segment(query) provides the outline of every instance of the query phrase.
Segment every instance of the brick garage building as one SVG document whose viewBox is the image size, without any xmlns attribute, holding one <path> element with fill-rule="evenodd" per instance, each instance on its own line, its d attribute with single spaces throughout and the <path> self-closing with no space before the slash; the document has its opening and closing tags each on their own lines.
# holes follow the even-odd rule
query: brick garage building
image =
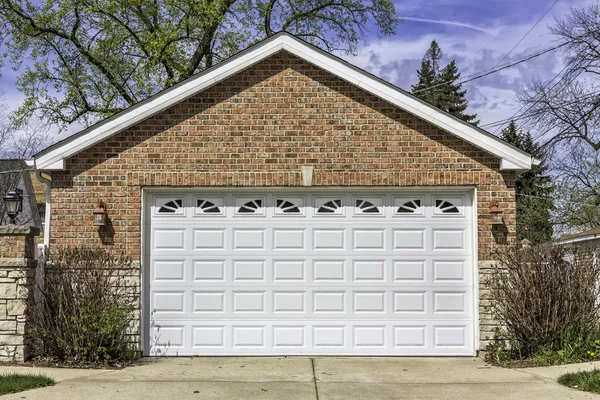
<svg viewBox="0 0 600 400">
<path fill-rule="evenodd" d="M 484 131 L 463 122 L 341 60 L 287 34 L 278 34 L 186 81 L 46 149 L 35 156 L 36 167 L 51 176 L 50 246 L 109 246 L 132 257 L 140 266 L 131 283 L 140 289 L 140 321 L 135 337 L 146 355 L 328 354 L 443 355 L 473 355 L 490 334 L 493 324 L 485 308 L 486 291 L 482 283 L 494 248 L 515 238 L 515 177 L 536 162 L 528 155 Z M 105 203 L 109 222 L 101 229 L 93 225 L 93 212 L 100 200 Z M 502 209 L 503 224 L 492 226 L 490 212 L 493 201 Z"/>
</svg>

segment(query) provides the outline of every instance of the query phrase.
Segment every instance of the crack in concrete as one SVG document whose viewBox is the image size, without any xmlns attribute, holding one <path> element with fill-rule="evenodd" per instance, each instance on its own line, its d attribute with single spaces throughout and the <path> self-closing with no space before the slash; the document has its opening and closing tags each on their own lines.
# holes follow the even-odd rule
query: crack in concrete
<svg viewBox="0 0 600 400">
<path fill-rule="evenodd" d="M 311 364 L 312 368 L 313 380 L 315 388 L 316 400 L 319 400 L 319 394 L 317 382 L 317 379 L 315 371 L 315 363 L 314 358 L 311 358 Z"/>
</svg>

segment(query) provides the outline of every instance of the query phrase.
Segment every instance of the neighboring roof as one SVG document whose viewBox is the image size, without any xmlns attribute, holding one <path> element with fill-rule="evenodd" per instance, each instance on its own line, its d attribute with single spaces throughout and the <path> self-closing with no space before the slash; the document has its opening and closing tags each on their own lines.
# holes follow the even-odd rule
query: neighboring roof
<svg viewBox="0 0 600 400">
<path fill-rule="evenodd" d="M 564 244 L 569 243 L 586 241 L 600 239 L 600 228 L 596 228 L 573 234 L 565 235 L 558 239 L 558 243 Z"/>
<path fill-rule="evenodd" d="M 9 191 L 19 187 L 23 192 L 23 203 L 22 212 L 17 216 L 16 221 L 18 225 L 33 226 L 41 230 L 42 224 L 37 205 L 36 197 L 30 173 L 30 168 L 23 160 L 5 159 L 0 161 L 0 225 L 8 223 L 8 217 L 5 213 L 5 209 L 2 198 Z"/>
<path fill-rule="evenodd" d="M 413 114 L 495 156 L 501 160 L 500 169 L 525 171 L 538 162 L 528 154 L 493 135 L 453 116 L 421 100 L 401 89 L 341 59 L 287 33 L 278 33 L 224 61 L 169 88 L 121 112 L 71 136 L 43 150 L 34 156 L 36 168 L 43 170 L 61 170 L 65 168 L 66 159 L 123 130 L 207 88 L 216 84 L 280 51 L 286 51 Z"/>
</svg>

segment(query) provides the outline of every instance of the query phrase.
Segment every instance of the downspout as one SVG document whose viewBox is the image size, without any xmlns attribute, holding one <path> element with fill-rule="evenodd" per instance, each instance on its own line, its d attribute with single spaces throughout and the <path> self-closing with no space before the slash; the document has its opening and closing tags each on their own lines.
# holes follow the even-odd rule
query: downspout
<svg viewBox="0 0 600 400">
<path fill-rule="evenodd" d="M 35 173 L 37 179 L 41 182 L 45 184 L 46 188 L 45 214 L 44 227 L 43 234 L 44 236 L 43 241 L 44 245 L 48 250 L 50 243 L 50 239 L 51 203 L 51 181 L 41 175 L 41 171 L 37 167 Z"/>
</svg>

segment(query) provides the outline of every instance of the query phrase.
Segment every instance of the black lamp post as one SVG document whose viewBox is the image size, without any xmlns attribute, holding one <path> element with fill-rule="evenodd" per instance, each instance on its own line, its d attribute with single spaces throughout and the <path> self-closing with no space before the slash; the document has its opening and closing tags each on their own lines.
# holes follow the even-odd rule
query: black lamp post
<svg viewBox="0 0 600 400">
<path fill-rule="evenodd" d="M 6 206 L 6 212 L 10 220 L 10 224 L 16 224 L 16 218 L 18 214 L 22 211 L 22 203 L 23 201 L 22 190 L 17 188 L 10 191 L 2 198 Z"/>
</svg>

